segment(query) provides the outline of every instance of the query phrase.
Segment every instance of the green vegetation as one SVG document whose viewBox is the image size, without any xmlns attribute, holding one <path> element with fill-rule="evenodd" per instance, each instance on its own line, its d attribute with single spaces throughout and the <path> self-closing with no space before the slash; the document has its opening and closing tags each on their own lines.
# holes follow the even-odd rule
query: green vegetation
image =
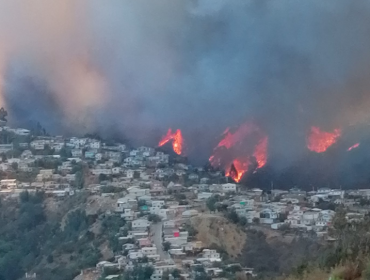
<svg viewBox="0 0 370 280">
<path fill-rule="evenodd" d="M 85 211 L 75 207 L 80 205 L 80 201 L 73 197 L 75 206 L 69 204 L 69 200 L 65 202 L 69 206 L 65 209 L 76 209 L 65 214 L 61 213 L 61 218 L 48 220 L 46 213 L 44 194 L 40 192 L 33 194 L 24 191 L 19 197 L 19 202 L 12 200 L 1 201 L 0 208 L 0 280 L 15 280 L 20 278 L 27 272 L 36 272 L 40 279 L 67 280 L 73 279 L 83 268 L 95 266 L 101 257 L 99 246 L 108 239 L 111 250 L 116 251 L 121 247 L 113 233 L 117 233 L 125 225 L 125 221 L 118 216 L 109 216 L 100 218 L 96 215 L 86 215 Z M 91 226 L 97 222 L 101 223 L 101 233 L 97 234 L 90 230 Z"/>
</svg>

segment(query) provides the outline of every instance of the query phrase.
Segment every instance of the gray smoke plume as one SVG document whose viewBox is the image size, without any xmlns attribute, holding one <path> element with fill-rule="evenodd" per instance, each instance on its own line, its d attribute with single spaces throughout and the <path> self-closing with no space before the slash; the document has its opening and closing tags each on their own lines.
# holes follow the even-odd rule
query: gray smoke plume
<svg viewBox="0 0 370 280">
<path fill-rule="evenodd" d="M 54 133 L 78 133 L 97 131 L 118 133 L 134 142 L 155 145 L 168 128 L 182 129 L 189 155 L 207 158 L 215 145 L 218 137 L 226 127 L 236 125 L 246 121 L 255 121 L 269 136 L 270 154 L 294 159 L 302 153 L 308 128 L 313 124 L 329 130 L 369 121 L 370 89 L 370 1 L 328 0 L 297 1 L 293 0 L 201 0 L 185 1 L 163 0 L 113 0 L 109 1 L 87 0 L 36 0 L 32 1 L 4 0 L 0 2 L 0 62 L 2 101 L 9 111 L 12 121 L 23 124 L 29 121 L 37 121 Z"/>
</svg>

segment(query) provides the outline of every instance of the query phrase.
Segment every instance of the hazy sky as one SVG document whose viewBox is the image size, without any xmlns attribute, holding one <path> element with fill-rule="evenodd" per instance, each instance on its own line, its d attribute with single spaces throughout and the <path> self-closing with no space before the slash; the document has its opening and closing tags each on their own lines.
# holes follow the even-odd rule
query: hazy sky
<svg viewBox="0 0 370 280">
<path fill-rule="evenodd" d="M 370 60 L 370 5 L 368 1 L 320 0 L 301 1 L 291 0 L 202 0 L 184 1 L 162 0 L 113 0 L 109 1 L 93 0 L 5 0 L 0 2 L 0 81 L 2 102 L 10 112 L 10 120 L 22 124 L 37 121 L 54 133 L 85 132 L 96 130 L 120 134 L 137 143 L 155 144 L 169 127 L 182 129 L 190 155 L 208 155 L 217 141 L 217 137 L 226 127 L 253 120 L 270 136 L 270 153 L 278 153 L 284 150 L 290 158 L 299 155 L 308 128 L 313 124 L 329 130 L 359 122 L 367 122 L 369 118 Z"/>
</svg>

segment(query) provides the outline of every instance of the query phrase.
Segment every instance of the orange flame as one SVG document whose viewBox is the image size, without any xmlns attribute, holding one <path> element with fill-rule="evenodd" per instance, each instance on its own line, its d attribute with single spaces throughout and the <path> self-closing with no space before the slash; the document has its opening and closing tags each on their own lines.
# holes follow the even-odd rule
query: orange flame
<svg viewBox="0 0 370 280">
<path fill-rule="evenodd" d="M 351 150 L 356 148 L 359 147 L 360 143 L 357 143 L 347 149 L 347 151 L 351 151 Z"/>
<path fill-rule="evenodd" d="M 307 143 L 307 147 L 308 149 L 317 153 L 321 153 L 326 151 L 329 147 L 333 145 L 341 135 L 341 130 L 339 129 L 334 129 L 333 132 L 327 132 L 323 131 L 318 127 L 312 126 L 311 129 L 309 137 L 308 135 Z"/>
<path fill-rule="evenodd" d="M 219 148 L 224 146 L 226 149 L 230 149 L 230 148 L 244 139 L 246 135 L 247 135 L 258 129 L 256 126 L 250 123 L 245 123 L 240 126 L 234 133 L 231 133 L 229 128 L 227 128 L 223 134 L 224 136 L 215 149 Z"/>
<path fill-rule="evenodd" d="M 163 136 L 158 145 L 160 147 L 164 145 L 168 142 L 172 140 L 173 140 L 172 145 L 173 149 L 176 154 L 180 155 L 182 154 L 183 144 L 183 139 L 182 134 L 180 129 L 177 129 L 173 134 L 171 129 L 168 129 L 167 134 Z"/>
<path fill-rule="evenodd" d="M 266 164 L 267 160 L 267 155 L 268 139 L 266 135 L 257 145 L 255 148 L 255 150 L 253 156 L 255 157 L 258 164 L 258 167 L 256 168 L 260 168 L 262 167 Z"/>
<path fill-rule="evenodd" d="M 232 132 L 231 133 L 228 127 L 223 134 L 223 137 L 214 150 L 214 154 L 208 159 L 212 166 L 216 167 L 223 166 L 225 169 L 225 175 L 231 177 L 238 183 L 246 172 L 247 172 L 251 165 L 253 156 L 257 163 L 256 169 L 261 168 L 266 164 L 267 160 L 268 137 L 264 135 L 258 127 L 252 123 L 245 123 L 238 127 L 236 131 Z M 253 142 L 255 140 L 254 136 L 259 137 L 259 142 L 253 147 L 253 151 L 246 151 L 244 144 L 248 145 L 249 141 L 254 138 Z M 252 135 L 252 139 L 248 137 Z M 233 154 L 237 156 L 233 158 Z"/>
<path fill-rule="evenodd" d="M 250 163 L 249 158 L 243 159 L 245 160 L 235 159 L 232 163 L 230 168 L 225 174 L 225 176 L 231 177 L 234 181 L 239 182 L 244 174 L 244 173 L 248 171 Z M 232 167 L 233 165 L 234 167 L 234 168 Z M 235 169 L 235 170 L 232 169 L 236 168 Z"/>
</svg>

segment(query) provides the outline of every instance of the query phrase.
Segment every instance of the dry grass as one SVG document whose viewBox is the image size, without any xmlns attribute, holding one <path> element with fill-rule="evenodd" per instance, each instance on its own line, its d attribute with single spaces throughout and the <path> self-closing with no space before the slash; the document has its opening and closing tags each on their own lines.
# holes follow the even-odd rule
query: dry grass
<svg viewBox="0 0 370 280">
<path fill-rule="evenodd" d="M 319 269 L 315 269 L 315 270 L 308 272 L 310 273 L 304 273 L 306 274 L 302 276 L 304 277 L 294 277 L 296 276 L 282 277 L 277 280 L 328 280 L 331 274 L 325 271 Z"/>
<path fill-rule="evenodd" d="M 197 236 L 197 240 L 201 240 L 204 245 L 208 247 L 213 244 L 216 244 L 222 248 L 227 252 L 230 257 L 236 258 L 241 252 L 243 248 L 247 238 L 246 233 L 239 229 L 236 225 L 231 223 L 223 217 L 204 217 L 200 216 L 194 218 L 191 220 L 192 224 L 198 232 Z"/>
</svg>

